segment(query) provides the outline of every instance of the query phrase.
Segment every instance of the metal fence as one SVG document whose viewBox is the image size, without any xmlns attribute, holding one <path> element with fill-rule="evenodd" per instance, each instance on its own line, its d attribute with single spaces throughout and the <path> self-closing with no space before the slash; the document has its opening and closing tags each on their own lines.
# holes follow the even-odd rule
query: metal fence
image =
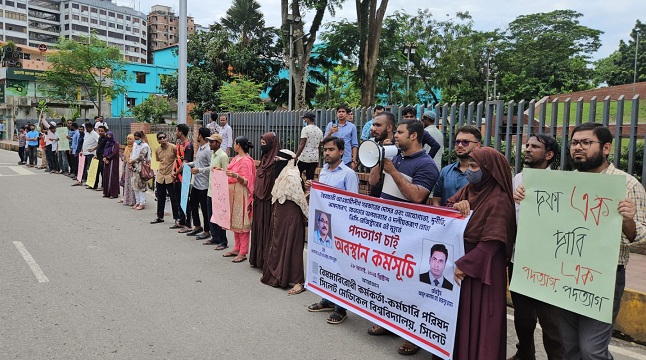
<svg viewBox="0 0 646 360">
<path fill-rule="evenodd" d="M 609 96 L 600 101 L 594 97 L 589 101 L 564 99 L 564 100 L 506 102 L 501 100 L 475 103 L 448 104 L 438 105 L 431 109 L 421 105 L 414 105 L 419 119 L 425 110 L 433 110 L 437 116 L 436 124 L 444 136 L 445 151 L 443 165 L 456 161 L 451 145 L 455 138 L 457 128 L 464 125 L 478 125 L 483 133 L 483 144 L 503 152 L 516 172 L 522 170 L 523 148 L 528 133 L 545 133 L 554 136 L 559 140 L 560 148 L 560 169 L 569 170 L 569 158 L 568 145 L 570 132 L 573 127 L 584 122 L 592 121 L 599 122 L 609 127 L 614 136 L 611 160 L 615 166 L 636 176 L 646 185 L 646 171 L 643 145 L 646 134 L 646 122 L 639 124 L 639 94 L 630 99 L 626 100 L 622 95 L 618 100 L 612 100 Z M 273 131 L 279 136 L 281 147 L 297 151 L 305 110 L 291 111 L 226 113 L 235 136 L 244 135 L 257 145 L 263 133 Z M 372 108 L 354 108 L 352 110 L 359 137 L 363 125 L 372 118 Z M 336 109 L 315 109 L 316 119 L 315 124 L 324 130 L 327 123 L 334 120 L 336 116 Z M 386 110 L 395 114 L 400 120 L 402 107 L 385 105 Z M 250 154 L 256 159 L 260 159 L 260 146 L 255 146 Z M 208 124 L 209 117 L 207 113 L 202 120 Z M 622 159 L 622 148 L 625 152 Z"/>
</svg>

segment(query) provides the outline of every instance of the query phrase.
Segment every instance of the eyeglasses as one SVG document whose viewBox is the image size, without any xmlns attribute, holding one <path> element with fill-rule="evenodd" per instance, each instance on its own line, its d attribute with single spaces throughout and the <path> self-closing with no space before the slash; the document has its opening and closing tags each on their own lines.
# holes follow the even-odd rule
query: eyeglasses
<svg viewBox="0 0 646 360">
<path fill-rule="evenodd" d="M 584 139 L 582 140 L 571 140 L 569 144 L 570 148 L 580 145 L 582 149 L 586 150 L 590 148 L 593 143 L 601 143 L 600 141 L 596 141 L 588 139 Z"/>
<path fill-rule="evenodd" d="M 470 143 L 478 143 L 477 141 L 461 140 L 455 140 L 454 142 L 454 146 L 463 145 L 461 146 L 465 147 L 469 146 Z"/>
<path fill-rule="evenodd" d="M 166 139 L 166 136 L 161 136 L 157 138 L 159 139 L 158 140 Z"/>
</svg>

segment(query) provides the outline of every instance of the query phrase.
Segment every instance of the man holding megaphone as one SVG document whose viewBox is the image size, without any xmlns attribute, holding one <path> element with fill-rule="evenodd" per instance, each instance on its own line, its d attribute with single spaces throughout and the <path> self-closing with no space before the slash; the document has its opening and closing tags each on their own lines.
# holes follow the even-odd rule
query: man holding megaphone
<svg viewBox="0 0 646 360">
<path fill-rule="evenodd" d="M 395 118 L 393 114 L 389 112 L 383 112 L 376 115 L 371 125 L 370 132 L 372 139 L 365 141 L 360 145 L 358 155 L 360 162 L 368 168 L 379 167 L 380 178 L 378 182 L 370 188 L 370 196 L 376 197 L 380 197 L 384 179 L 383 168 L 383 159 L 386 158 L 392 159 L 399 151 L 395 144 L 394 136 L 395 122 Z"/>
</svg>

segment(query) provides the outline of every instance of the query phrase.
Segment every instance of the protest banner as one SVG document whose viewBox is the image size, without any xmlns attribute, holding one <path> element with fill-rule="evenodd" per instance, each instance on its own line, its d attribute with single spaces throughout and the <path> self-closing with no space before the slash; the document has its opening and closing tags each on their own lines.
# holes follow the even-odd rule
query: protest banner
<svg viewBox="0 0 646 360">
<path fill-rule="evenodd" d="M 528 169 L 522 171 L 526 198 L 521 202 L 515 252 L 514 266 L 510 290 L 606 323 L 612 323 L 612 309 L 620 242 L 622 218 L 617 211 L 618 202 L 625 197 L 626 180 L 624 176 Z"/>
<path fill-rule="evenodd" d="M 183 165 L 182 177 L 181 192 L 180 205 L 185 214 L 187 213 L 187 208 L 189 196 L 192 180 L 191 167 L 187 164 Z"/>
<path fill-rule="evenodd" d="M 156 134 L 146 134 L 147 141 L 151 150 L 151 169 L 155 170 L 159 170 L 159 163 L 156 159 L 155 155 L 155 151 L 160 145 L 157 139 Z"/>
<path fill-rule="evenodd" d="M 218 225 L 224 229 L 230 229 L 230 205 L 228 185 L 228 177 L 225 170 L 216 170 L 211 170 L 211 187 L 212 207 L 213 213 L 210 221 Z"/>
<path fill-rule="evenodd" d="M 468 220 L 452 209 L 384 200 L 341 190 L 318 183 L 313 183 L 310 198 L 306 288 L 395 333 L 444 359 L 452 358 L 454 345 L 460 289 L 454 282 L 455 261 L 464 254 L 463 234 Z M 431 254 L 443 261 L 432 266 Z"/>
<path fill-rule="evenodd" d="M 84 155 L 80 154 L 79 153 L 78 159 L 78 163 L 77 180 L 80 182 L 82 182 L 82 178 L 84 170 L 85 165 L 85 161 L 86 157 Z"/>
<path fill-rule="evenodd" d="M 70 150 L 70 146 L 69 141 L 67 138 L 68 134 L 68 130 L 67 127 L 58 127 L 56 130 L 58 138 L 59 136 L 58 146 L 58 150 L 61 151 L 68 151 Z"/>
<path fill-rule="evenodd" d="M 97 175 L 98 171 L 99 161 L 97 158 L 93 158 L 90 163 L 88 170 L 86 183 L 89 187 L 90 186 L 94 185 L 97 179 Z M 98 184 L 97 187 L 101 187 L 101 184 Z"/>
</svg>

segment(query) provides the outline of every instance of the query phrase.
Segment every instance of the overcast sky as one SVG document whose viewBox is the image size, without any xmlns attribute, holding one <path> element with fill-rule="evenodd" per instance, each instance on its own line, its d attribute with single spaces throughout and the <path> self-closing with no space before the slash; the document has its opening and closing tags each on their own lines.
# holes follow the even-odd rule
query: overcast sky
<svg viewBox="0 0 646 360">
<path fill-rule="evenodd" d="M 482 0 L 467 0 L 439 1 L 389 0 L 388 14 L 405 9 L 405 5 L 417 4 L 412 8 L 408 7 L 407 10 L 416 13 L 417 7 L 424 7 L 424 2 L 436 18 L 441 19 L 448 14 L 453 15 L 458 11 L 469 11 L 474 20 L 475 28 L 479 30 L 491 30 L 497 28 L 503 28 L 517 16 L 560 9 L 570 9 L 578 11 L 584 15 L 579 21 L 584 25 L 604 32 L 601 37 L 602 47 L 593 57 L 597 59 L 608 55 L 618 48 L 619 39 L 627 40 L 638 16 L 642 16 L 641 21 L 646 21 L 646 1 L 642 0 L 556 0 L 550 1 L 540 0 L 531 2 L 532 6 L 526 6 L 524 1 Z M 207 26 L 220 19 L 231 5 L 232 0 L 189 0 L 188 5 L 188 15 L 194 17 L 196 23 Z M 147 14 L 152 6 L 157 4 L 175 7 L 175 11 L 179 13 L 179 1 L 165 0 L 116 0 L 117 4 L 128 6 Z M 258 0 L 268 26 L 280 26 L 280 0 Z M 335 18 L 326 13 L 324 22 L 346 18 L 352 20 L 356 19 L 354 1 L 346 0 L 344 8 L 337 11 Z"/>
</svg>

